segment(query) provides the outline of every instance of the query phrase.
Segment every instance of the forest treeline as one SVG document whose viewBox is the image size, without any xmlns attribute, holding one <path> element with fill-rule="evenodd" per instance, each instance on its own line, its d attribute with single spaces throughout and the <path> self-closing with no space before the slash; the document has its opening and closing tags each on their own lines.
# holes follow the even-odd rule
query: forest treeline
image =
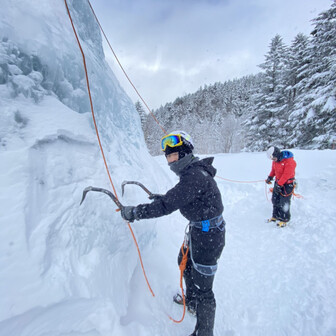
<svg viewBox="0 0 336 336">
<path fill-rule="evenodd" d="M 192 135 L 198 153 L 238 152 L 243 151 L 263 151 L 272 144 L 286 148 L 317 149 L 331 148 L 336 139 L 336 2 L 332 2 L 330 9 L 319 14 L 313 21 L 313 28 L 309 37 L 299 32 L 290 45 L 286 45 L 280 35 L 276 35 L 271 41 L 263 63 L 259 65 L 261 72 L 256 75 L 251 75 L 236 79 L 204 86 L 194 93 L 179 97 L 156 110 L 152 111 L 159 122 L 168 131 L 183 129 Z M 162 136 L 162 131 L 152 116 L 146 113 L 141 103 L 136 101 L 136 108 L 140 115 L 146 142 L 151 154 L 156 155 L 160 154 L 159 141 Z"/>
</svg>

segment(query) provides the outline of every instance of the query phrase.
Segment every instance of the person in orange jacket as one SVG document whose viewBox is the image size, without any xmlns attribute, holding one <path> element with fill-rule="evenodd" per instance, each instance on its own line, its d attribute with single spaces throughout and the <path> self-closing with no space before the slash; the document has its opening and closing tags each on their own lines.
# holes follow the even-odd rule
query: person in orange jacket
<svg viewBox="0 0 336 336">
<path fill-rule="evenodd" d="M 276 222 L 278 226 L 285 227 L 291 218 L 290 209 L 291 198 L 294 189 L 296 161 L 294 160 L 294 156 L 292 152 L 285 150 L 280 151 L 279 147 L 270 147 L 267 151 L 267 156 L 273 161 L 271 171 L 265 182 L 269 185 L 275 176 L 275 181 L 272 196 L 273 212 L 272 216 L 269 220 L 269 222 Z"/>
</svg>

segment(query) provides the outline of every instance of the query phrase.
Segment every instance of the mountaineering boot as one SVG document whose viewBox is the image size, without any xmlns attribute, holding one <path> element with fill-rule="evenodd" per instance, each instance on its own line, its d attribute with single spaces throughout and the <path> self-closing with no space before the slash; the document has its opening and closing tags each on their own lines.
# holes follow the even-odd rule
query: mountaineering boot
<svg viewBox="0 0 336 336">
<path fill-rule="evenodd" d="M 281 227 L 285 227 L 287 224 L 287 222 L 281 221 L 280 220 L 277 224 L 277 226 Z"/>
<path fill-rule="evenodd" d="M 185 298 L 187 310 L 191 315 L 196 316 L 196 305 L 192 302 L 188 302 L 187 298 Z M 180 305 L 183 305 L 183 300 L 182 296 L 178 293 L 174 295 L 173 300 L 176 303 Z"/>
<path fill-rule="evenodd" d="M 272 217 L 266 221 L 269 222 L 275 222 L 278 220 L 276 218 Z"/>
</svg>

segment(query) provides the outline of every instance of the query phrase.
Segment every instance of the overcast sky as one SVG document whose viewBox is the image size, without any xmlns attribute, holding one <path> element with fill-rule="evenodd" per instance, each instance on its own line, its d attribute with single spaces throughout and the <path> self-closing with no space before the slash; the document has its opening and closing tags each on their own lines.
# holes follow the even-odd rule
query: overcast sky
<svg viewBox="0 0 336 336">
<path fill-rule="evenodd" d="M 91 0 L 92 5 L 111 44 L 125 70 L 151 109 L 155 109 L 188 93 L 193 93 L 205 84 L 211 84 L 228 80 L 259 72 L 258 64 L 263 62 L 271 40 L 277 34 L 281 35 L 285 44 L 290 45 L 294 37 L 300 32 L 308 35 L 312 29 L 311 20 L 322 11 L 329 9 L 333 0 Z M 121 84 L 133 101 L 139 100 L 116 63 L 111 52 L 105 47 L 106 58 Z"/>
</svg>

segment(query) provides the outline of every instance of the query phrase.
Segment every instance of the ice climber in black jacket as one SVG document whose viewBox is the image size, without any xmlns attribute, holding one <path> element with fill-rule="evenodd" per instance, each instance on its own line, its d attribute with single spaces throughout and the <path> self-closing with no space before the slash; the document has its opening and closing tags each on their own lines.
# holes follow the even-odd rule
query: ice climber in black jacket
<svg viewBox="0 0 336 336">
<path fill-rule="evenodd" d="M 217 170 L 212 166 L 213 157 L 207 158 L 201 160 L 192 154 L 193 146 L 190 135 L 181 131 L 171 133 L 163 138 L 161 145 L 171 170 L 177 174 L 180 179 L 179 183 L 164 195 L 158 195 L 152 203 L 135 206 L 125 206 L 121 211 L 122 216 L 126 221 L 131 221 L 159 217 L 169 214 L 177 210 L 189 221 L 187 238 L 189 249 L 187 265 L 184 274 L 184 278 L 186 286 L 186 303 L 189 311 L 196 313 L 197 320 L 194 332 L 189 336 L 213 336 L 216 302 L 212 288 L 218 260 L 225 245 L 225 222 L 222 216 L 223 208 L 220 192 L 214 179 Z M 183 303 L 182 298 L 177 294 L 173 300 L 178 303 Z M 179 264 L 182 259 L 181 250 L 177 260 Z"/>
</svg>

